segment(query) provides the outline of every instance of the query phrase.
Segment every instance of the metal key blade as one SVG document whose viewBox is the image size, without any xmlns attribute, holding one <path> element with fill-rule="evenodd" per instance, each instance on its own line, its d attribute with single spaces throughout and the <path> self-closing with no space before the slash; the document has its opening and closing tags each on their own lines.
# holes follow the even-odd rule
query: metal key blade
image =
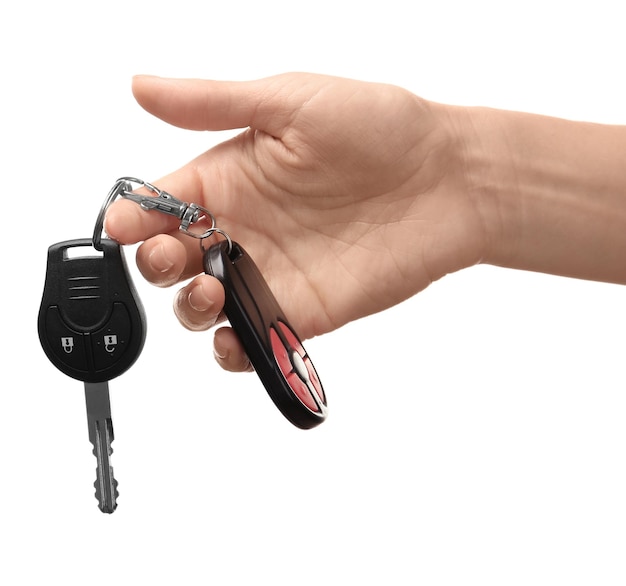
<svg viewBox="0 0 626 586">
<path fill-rule="evenodd" d="M 96 489 L 95 495 L 99 502 L 99 508 L 104 513 L 113 513 L 117 506 L 117 498 L 119 494 L 117 490 L 118 483 L 115 479 L 110 461 L 110 457 L 113 452 L 111 445 L 114 438 L 110 404 L 108 382 L 92 383 L 84 382 L 90 443 L 93 445 L 93 452 L 97 460 L 97 476 L 94 485 Z"/>
</svg>

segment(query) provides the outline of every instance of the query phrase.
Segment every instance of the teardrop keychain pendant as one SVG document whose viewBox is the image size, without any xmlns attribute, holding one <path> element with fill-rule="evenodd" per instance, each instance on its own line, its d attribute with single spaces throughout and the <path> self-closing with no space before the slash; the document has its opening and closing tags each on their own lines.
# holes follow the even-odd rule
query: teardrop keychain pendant
<svg viewBox="0 0 626 586">
<path fill-rule="evenodd" d="M 223 284 L 225 292 L 224 312 L 240 340 L 253 367 L 273 401 L 286 418 L 298 427 L 305 429 L 312 428 L 324 421 L 327 414 L 326 396 L 314 366 L 301 342 L 253 260 L 238 242 L 229 240 L 216 243 L 205 251 L 203 262 L 205 272 L 217 278 Z"/>
</svg>

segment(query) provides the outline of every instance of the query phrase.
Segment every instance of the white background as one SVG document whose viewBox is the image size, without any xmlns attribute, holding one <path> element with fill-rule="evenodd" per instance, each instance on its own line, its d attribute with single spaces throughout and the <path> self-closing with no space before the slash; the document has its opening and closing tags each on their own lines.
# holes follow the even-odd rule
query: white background
<svg viewBox="0 0 626 586">
<path fill-rule="evenodd" d="M 398 84 L 428 99 L 454 104 L 491 106 L 607 123 L 626 123 L 625 40 L 621 2 L 405 2 L 158 1 L 58 2 L 6 2 L 1 9 L 2 103 L 0 204 L 2 212 L 2 383 L 0 394 L 0 585 L 207 584 L 392 584 L 397 585 L 622 584 L 626 583 L 626 371 L 626 293 L 622 287 L 479 266 L 447 277 L 402 305 L 307 343 L 330 398 L 331 416 L 322 427 L 305 433 L 284 422 L 253 375 L 224 374 L 213 361 L 211 333 L 186 333 L 170 311 L 174 290 L 157 290 L 137 276 L 132 247 L 127 252 L 150 322 L 145 350 L 134 368 L 110 384 L 116 437 L 113 467 L 120 484 L 119 509 L 111 516 L 100 514 L 92 491 L 96 464 L 88 441 L 82 384 L 59 373 L 43 355 L 35 330 L 49 244 L 91 235 L 97 212 L 114 179 L 126 174 L 154 181 L 230 135 L 175 130 L 140 110 L 129 91 L 133 73 L 246 80 L 295 69 Z"/>
</svg>

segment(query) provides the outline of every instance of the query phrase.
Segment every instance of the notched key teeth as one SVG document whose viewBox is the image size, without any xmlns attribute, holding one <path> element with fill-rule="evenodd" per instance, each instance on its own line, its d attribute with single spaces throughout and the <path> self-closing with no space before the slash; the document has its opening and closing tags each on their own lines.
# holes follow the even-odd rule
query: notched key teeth
<svg viewBox="0 0 626 586">
<path fill-rule="evenodd" d="M 95 488 L 95 495 L 101 511 L 108 514 L 113 513 L 117 507 L 117 500 L 119 493 L 117 489 L 118 484 L 115 478 L 110 458 L 113 453 L 112 443 L 114 435 L 112 422 L 109 416 L 101 419 L 90 421 L 91 437 L 93 448 L 93 453 L 96 457 L 97 462 Z M 104 405 L 108 415 L 109 411 L 108 397 L 104 397 L 107 399 Z M 94 407 L 94 402 L 88 401 L 88 407 Z"/>
<path fill-rule="evenodd" d="M 119 496 L 119 493 L 117 489 L 118 485 L 117 480 L 112 476 L 111 499 L 103 499 L 101 493 L 99 480 L 94 481 L 95 496 L 99 504 L 99 509 L 104 513 L 111 514 L 117 509 L 117 500 Z M 112 469 L 110 474 L 113 475 Z"/>
</svg>

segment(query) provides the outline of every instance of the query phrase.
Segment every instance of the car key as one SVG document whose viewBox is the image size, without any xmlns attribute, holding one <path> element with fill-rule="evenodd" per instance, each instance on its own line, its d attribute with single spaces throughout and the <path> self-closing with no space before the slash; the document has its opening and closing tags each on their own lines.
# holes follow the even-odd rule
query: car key
<svg viewBox="0 0 626 586">
<path fill-rule="evenodd" d="M 214 244 L 205 251 L 203 260 L 205 272 L 216 277 L 223 284 L 225 291 L 224 311 L 231 325 L 238 336 L 251 363 L 273 401 L 286 418 L 297 427 L 304 429 L 312 428 L 325 420 L 327 413 L 327 399 L 317 373 L 299 338 L 290 324 L 253 260 L 237 242 L 227 239 Z"/>
<path fill-rule="evenodd" d="M 97 249 L 92 239 L 79 239 L 60 242 L 49 247 L 44 290 L 38 316 L 38 333 L 43 350 L 52 363 L 67 376 L 84 382 L 89 435 L 97 461 L 95 488 L 100 510 L 111 514 L 117 507 L 118 490 L 111 463 L 113 433 L 108 382 L 130 368 L 142 351 L 146 332 L 146 323 L 144 311 L 131 279 L 119 244 L 111 239 L 98 239 Z"/>
</svg>

